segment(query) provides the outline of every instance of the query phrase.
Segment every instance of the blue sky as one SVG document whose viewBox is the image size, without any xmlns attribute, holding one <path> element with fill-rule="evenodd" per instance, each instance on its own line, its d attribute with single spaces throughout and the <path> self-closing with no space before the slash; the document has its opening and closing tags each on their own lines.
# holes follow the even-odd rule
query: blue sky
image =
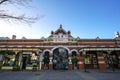
<svg viewBox="0 0 120 80">
<path fill-rule="evenodd" d="M 36 15 L 43 16 L 40 20 L 35 23 L 30 27 L 24 24 L 18 23 L 6 23 L 1 21 L 0 28 L 0 36 L 2 36 L 7 37 L 5 36 L 11 37 L 14 33 L 17 37 L 18 38 L 22 38 L 20 37 L 24 36 L 27 38 L 38 38 L 38 39 L 43 36 L 46 37 L 48 37 L 52 29 L 54 31 L 58 29 L 60 24 L 62 24 L 64 29 L 67 31 L 70 30 L 72 34 L 73 37 L 77 37 L 78 36 L 81 38 L 95 38 L 98 36 L 101 38 L 114 38 L 114 32 L 118 31 L 119 33 L 120 31 L 120 0 L 32 0 L 34 1 L 29 4 L 32 7 L 26 7 L 19 10 L 18 8 L 12 10 L 15 10 L 12 12 L 16 13 L 20 12 L 20 13 L 24 12 L 27 15 L 35 16 Z M 4 28 L 2 27 L 5 26 Z M 7 9 L 9 9 L 8 7 Z M 6 30 L 7 28 L 7 32 Z"/>
</svg>

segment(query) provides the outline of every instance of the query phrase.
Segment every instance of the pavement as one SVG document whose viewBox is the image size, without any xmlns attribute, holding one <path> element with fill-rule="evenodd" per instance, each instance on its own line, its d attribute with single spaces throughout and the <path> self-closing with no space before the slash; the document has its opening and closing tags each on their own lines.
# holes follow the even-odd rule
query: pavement
<svg viewBox="0 0 120 80">
<path fill-rule="evenodd" d="M 87 72 L 84 72 L 84 69 L 83 71 L 77 70 L 41 70 L 39 71 L 0 71 L 0 80 L 120 80 L 120 70 L 115 70 L 115 72 L 114 72 L 111 70 L 87 70 Z"/>
</svg>

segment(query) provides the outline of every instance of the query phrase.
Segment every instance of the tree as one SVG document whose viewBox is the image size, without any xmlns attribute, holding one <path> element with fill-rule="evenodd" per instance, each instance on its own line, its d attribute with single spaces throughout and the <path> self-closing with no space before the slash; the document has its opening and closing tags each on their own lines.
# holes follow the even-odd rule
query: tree
<svg viewBox="0 0 120 80">
<path fill-rule="evenodd" d="M 13 14 L 8 13 L 6 10 L 2 10 L 1 7 L 2 6 L 6 6 L 10 4 L 13 5 L 17 6 L 21 6 L 25 7 L 25 5 L 26 5 L 33 0 L 0 0 L 0 19 L 3 20 L 12 21 L 25 23 L 30 24 L 35 22 L 38 18 L 36 17 L 28 17 L 24 14 L 19 15 Z"/>
<path fill-rule="evenodd" d="M 72 59 L 73 70 L 76 66 L 77 68 L 77 65 L 78 59 L 76 55 L 73 55 L 71 61 Z"/>
</svg>

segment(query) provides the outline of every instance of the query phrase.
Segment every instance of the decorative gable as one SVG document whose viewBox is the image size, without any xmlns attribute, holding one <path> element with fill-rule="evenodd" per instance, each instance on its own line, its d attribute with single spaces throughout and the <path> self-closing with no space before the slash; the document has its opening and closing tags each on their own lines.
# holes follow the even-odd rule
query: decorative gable
<svg viewBox="0 0 120 80">
<path fill-rule="evenodd" d="M 67 34 L 67 33 L 62 27 L 62 25 L 60 25 L 59 29 L 54 32 L 54 34 L 59 34 L 59 33 L 63 34 Z"/>
<path fill-rule="evenodd" d="M 69 37 L 71 37 L 71 32 L 70 31 L 66 32 L 62 27 L 62 25 L 60 25 L 59 29 L 58 29 L 54 32 L 55 31 L 51 31 L 51 36 L 48 37 L 51 37 L 53 40 L 53 42 L 68 42 L 69 41 Z"/>
</svg>

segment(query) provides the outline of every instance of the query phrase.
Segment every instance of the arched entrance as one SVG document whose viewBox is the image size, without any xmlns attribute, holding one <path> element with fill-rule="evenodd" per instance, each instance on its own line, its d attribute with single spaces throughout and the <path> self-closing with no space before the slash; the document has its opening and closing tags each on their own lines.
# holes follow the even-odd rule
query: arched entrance
<svg viewBox="0 0 120 80">
<path fill-rule="evenodd" d="M 61 70 L 66 69 L 68 69 L 68 50 L 62 47 L 57 47 L 59 48 L 54 49 L 53 54 L 53 69 Z"/>
<path fill-rule="evenodd" d="M 44 65 L 44 69 L 49 69 L 49 65 L 50 59 L 49 60 L 50 55 L 49 51 L 45 51 L 44 56 L 43 54 L 44 60 L 43 58 Z"/>
<path fill-rule="evenodd" d="M 72 61 L 72 69 L 77 69 L 77 64 L 78 60 L 77 53 L 76 51 L 72 51 L 71 59 Z"/>
</svg>

